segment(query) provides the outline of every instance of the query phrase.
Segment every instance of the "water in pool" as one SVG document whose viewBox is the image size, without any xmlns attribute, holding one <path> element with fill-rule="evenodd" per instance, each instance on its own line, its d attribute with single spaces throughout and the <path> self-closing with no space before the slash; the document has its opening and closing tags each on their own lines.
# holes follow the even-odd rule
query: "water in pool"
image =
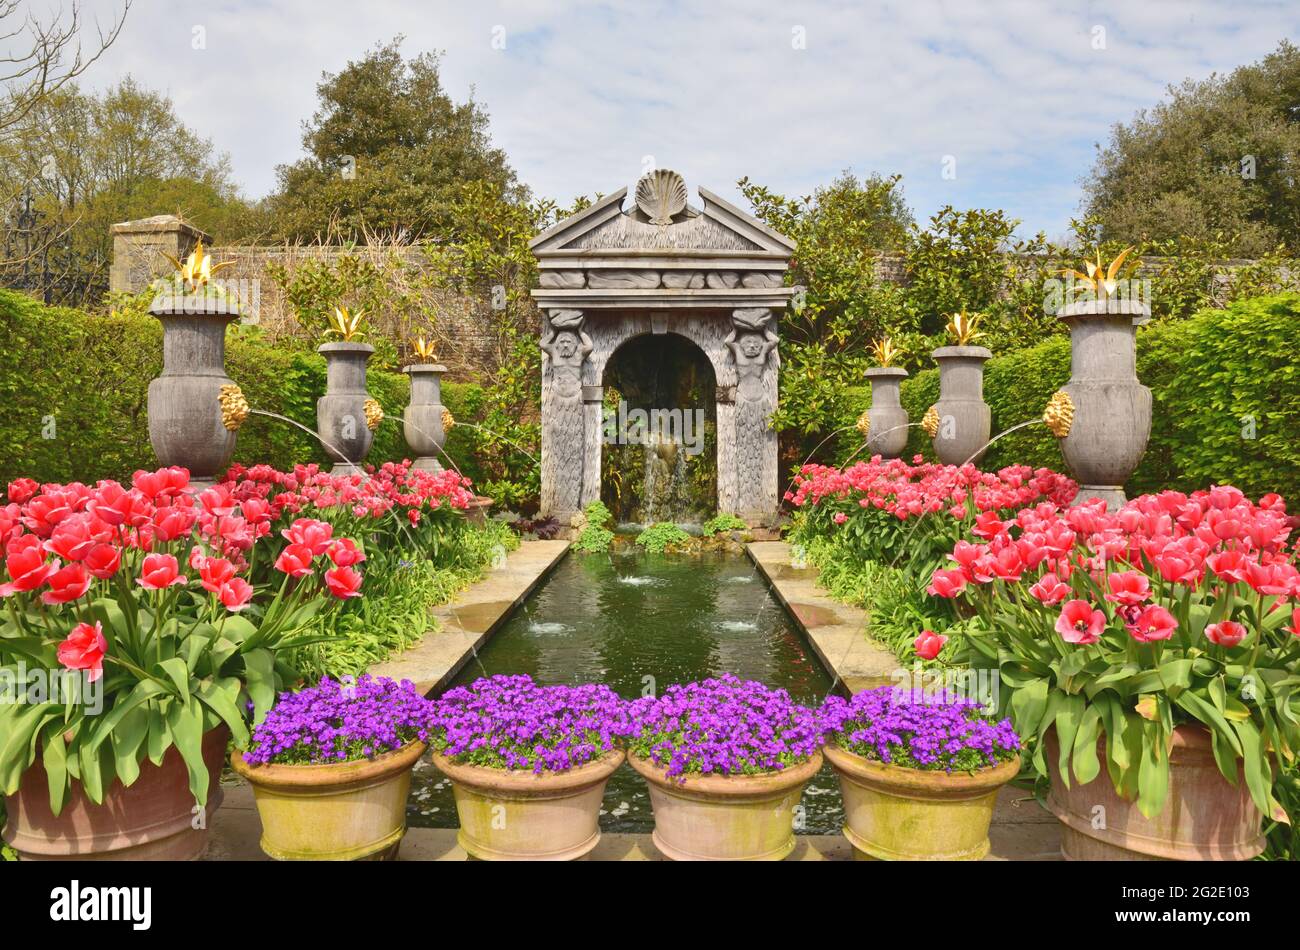
<svg viewBox="0 0 1300 950">
<path fill-rule="evenodd" d="M 604 682 L 626 698 L 726 672 L 788 690 L 796 701 L 815 706 L 826 696 L 833 683 L 751 562 L 742 555 L 656 556 L 632 549 L 605 555 L 569 554 L 462 671 L 455 685 L 469 683 L 483 675 L 527 673 L 543 684 Z M 650 832 L 654 821 L 644 781 L 625 763 L 607 785 L 600 822 L 606 832 Z M 425 757 L 416 767 L 408 809 L 411 826 L 457 827 L 456 811 L 450 783 Z M 843 821 L 837 782 L 826 765 L 805 790 L 797 832 L 809 834 L 838 833 Z"/>
</svg>

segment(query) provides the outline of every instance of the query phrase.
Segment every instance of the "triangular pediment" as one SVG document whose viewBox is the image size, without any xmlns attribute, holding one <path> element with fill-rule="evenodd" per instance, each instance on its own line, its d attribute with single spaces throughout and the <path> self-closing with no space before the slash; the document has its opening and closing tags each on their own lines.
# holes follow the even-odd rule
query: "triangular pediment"
<svg viewBox="0 0 1300 950">
<path fill-rule="evenodd" d="M 624 187 L 541 233 L 529 245 L 538 258 L 559 254 L 581 253 L 585 256 L 599 256 L 601 251 L 617 251 L 624 258 L 639 249 L 653 255 L 676 251 L 697 253 L 715 251 L 731 253 L 751 252 L 758 256 L 788 258 L 796 248 L 793 241 L 706 189 L 698 189 L 701 205 L 698 209 L 684 204 L 672 216 L 658 223 L 644 210 L 645 200 L 641 195 L 624 209 L 628 189 Z"/>
</svg>

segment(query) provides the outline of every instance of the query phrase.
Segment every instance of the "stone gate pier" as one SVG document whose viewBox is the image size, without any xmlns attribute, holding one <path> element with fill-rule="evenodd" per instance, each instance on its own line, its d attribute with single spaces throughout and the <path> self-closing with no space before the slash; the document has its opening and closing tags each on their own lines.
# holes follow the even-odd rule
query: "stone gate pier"
<svg viewBox="0 0 1300 950">
<path fill-rule="evenodd" d="M 544 315 L 540 345 L 543 350 L 541 512 L 565 520 L 600 495 L 605 369 L 620 345 L 647 334 L 676 334 L 695 344 L 711 364 L 716 378 L 717 508 L 755 525 L 772 522 L 779 507 L 777 436 L 769 424 L 778 400 L 778 312 L 788 305 L 795 289 L 782 285 L 795 243 L 706 189 L 699 188 L 700 207 L 689 204 L 686 184 L 679 174 L 662 168 L 641 178 L 626 209 L 627 188 L 622 188 L 540 234 L 530 245 L 540 267 L 539 287 L 531 291 Z"/>
</svg>

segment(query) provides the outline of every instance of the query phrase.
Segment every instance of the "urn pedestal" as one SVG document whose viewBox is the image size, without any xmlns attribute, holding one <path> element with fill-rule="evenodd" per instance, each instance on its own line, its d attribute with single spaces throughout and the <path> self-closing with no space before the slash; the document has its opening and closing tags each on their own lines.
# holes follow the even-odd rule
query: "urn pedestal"
<svg viewBox="0 0 1300 950">
<path fill-rule="evenodd" d="M 342 341 L 323 344 L 317 349 L 325 358 L 327 366 L 327 392 L 317 402 L 317 431 L 326 453 L 335 463 L 331 471 L 337 475 L 357 474 L 371 446 L 373 435 L 367 424 L 365 405 L 369 397 L 366 387 L 366 363 L 375 350 L 371 345 L 357 342 Z"/>
<path fill-rule="evenodd" d="M 444 364 L 410 364 L 402 369 L 410 375 L 410 400 L 404 414 L 404 438 L 415 456 L 412 468 L 437 473 L 443 469 L 438 457 L 442 453 L 446 436 L 443 426 L 443 406 L 440 400 L 440 378 L 447 368 Z"/>
<path fill-rule="evenodd" d="M 226 328 L 240 316 L 235 304 L 218 299 L 167 297 L 150 310 L 150 314 L 160 320 L 163 328 L 163 371 L 149 384 L 147 406 L 150 443 L 161 466 L 180 466 L 189 470 L 191 484 L 198 488 L 208 487 L 229 466 L 236 444 L 236 433 L 223 426 L 220 399 L 221 387 L 233 384 L 224 369 L 224 345 Z"/>
<path fill-rule="evenodd" d="M 1068 324 L 1071 334 L 1071 378 L 1063 390 L 1073 405 L 1073 420 L 1067 435 L 1060 439 L 1062 454 L 1074 478 L 1080 483 L 1077 501 L 1100 497 L 1112 511 L 1126 503 L 1123 484 L 1141 461 L 1151 432 L 1152 392 L 1139 382 L 1136 371 L 1136 320 L 1150 316 L 1147 308 L 1133 300 L 1113 300 L 1079 302 L 1063 308 L 1057 316 Z"/>
<path fill-rule="evenodd" d="M 931 354 L 938 365 L 940 377 L 940 397 L 935 406 L 939 419 L 938 430 L 932 441 L 936 454 L 941 462 L 948 465 L 961 465 L 968 462 L 978 465 L 984 454 L 991 434 L 991 410 L 982 398 L 983 364 L 992 357 L 992 352 L 983 346 L 942 346 Z"/>
<path fill-rule="evenodd" d="M 868 414 L 870 425 L 868 433 L 866 452 L 868 456 L 878 454 L 886 458 L 896 458 L 905 450 L 908 439 L 908 415 L 900 403 L 900 382 L 909 375 L 902 367 L 874 367 L 865 371 L 872 390 L 871 404 Z"/>
</svg>

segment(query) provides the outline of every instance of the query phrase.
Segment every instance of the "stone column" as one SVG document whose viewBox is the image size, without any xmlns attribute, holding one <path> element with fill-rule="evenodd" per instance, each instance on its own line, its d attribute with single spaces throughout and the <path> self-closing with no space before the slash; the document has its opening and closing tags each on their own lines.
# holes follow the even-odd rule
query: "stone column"
<svg viewBox="0 0 1300 950">
<path fill-rule="evenodd" d="M 236 434 L 223 425 L 220 397 L 223 386 L 233 385 L 224 368 L 224 343 L 226 327 L 240 317 L 236 306 L 212 297 L 191 298 L 161 294 L 149 312 L 161 321 L 163 329 L 163 371 L 149 385 L 147 407 L 150 442 L 161 466 L 180 466 L 189 470 L 192 484 L 206 488 L 230 463 L 236 444 Z"/>
<path fill-rule="evenodd" d="M 1057 315 L 1069 325 L 1071 336 L 1071 378 L 1062 391 L 1073 406 L 1073 418 L 1067 434 L 1060 438 L 1061 451 L 1073 476 L 1080 482 L 1079 501 L 1101 497 L 1112 511 L 1126 502 L 1122 486 L 1141 460 L 1150 435 L 1152 400 L 1151 391 L 1139 382 L 1136 371 L 1136 320 L 1149 316 L 1149 309 L 1134 300 L 1081 301 L 1064 307 Z"/>
<path fill-rule="evenodd" d="M 375 348 L 362 342 L 340 341 L 322 344 L 317 350 L 327 359 L 327 392 L 317 400 L 317 431 L 327 455 L 336 462 L 331 470 L 333 474 L 351 475 L 362 472 L 359 463 L 364 460 L 371 446 L 373 435 L 367 417 L 367 403 L 371 400 L 366 387 L 366 365 Z"/>
<path fill-rule="evenodd" d="M 112 259 L 109 275 L 109 291 L 135 294 L 143 291 L 154 279 L 171 271 L 172 266 L 163 253 L 181 261 L 189 255 L 199 240 L 210 246 L 211 240 L 209 235 L 178 217 L 168 214 L 111 225 Z"/>
<path fill-rule="evenodd" d="M 410 401 L 404 413 L 404 438 L 416 457 L 412 465 L 414 469 L 432 472 L 444 470 L 440 460 L 446 437 L 443 426 L 443 406 L 440 400 L 440 376 L 447 371 L 446 365 L 425 363 L 408 365 L 402 370 L 410 376 Z"/>
<path fill-rule="evenodd" d="M 907 448 L 909 416 L 900 404 L 900 382 L 909 375 L 902 367 L 874 367 L 866 370 L 866 375 L 870 384 L 872 395 L 868 418 L 870 423 L 864 455 L 869 457 L 878 454 L 885 458 L 896 458 Z"/>
<path fill-rule="evenodd" d="M 543 352 L 542 383 L 542 439 L 540 515 L 555 517 L 566 523 L 581 507 L 587 464 L 587 414 L 583 390 L 583 365 L 592 351 L 592 341 L 584 330 L 585 316 L 580 310 L 553 310 L 545 315 L 541 348 Z"/>
<path fill-rule="evenodd" d="M 938 416 L 938 427 L 932 441 L 939 460 L 947 465 L 961 465 L 967 462 L 978 464 L 982 458 L 991 434 L 991 410 L 982 398 L 983 364 L 992 357 L 992 352 L 983 346 L 942 346 L 931 353 L 939 367 L 941 396 L 934 407 Z"/>
<path fill-rule="evenodd" d="M 725 341 L 734 361 L 737 381 L 730 415 L 734 418 L 735 444 L 734 465 L 723 468 L 721 450 L 719 454 L 719 497 L 735 497 L 735 515 L 752 525 L 770 524 L 778 514 L 778 453 L 777 434 L 770 424 L 778 399 L 777 380 L 779 357 L 774 313 L 767 308 L 739 308 L 732 312 L 733 329 Z M 719 405 L 719 427 L 723 424 L 723 406 Z M 723 485 L 724 480 L 730 480 L 735 488 Z"/>
</svg>

